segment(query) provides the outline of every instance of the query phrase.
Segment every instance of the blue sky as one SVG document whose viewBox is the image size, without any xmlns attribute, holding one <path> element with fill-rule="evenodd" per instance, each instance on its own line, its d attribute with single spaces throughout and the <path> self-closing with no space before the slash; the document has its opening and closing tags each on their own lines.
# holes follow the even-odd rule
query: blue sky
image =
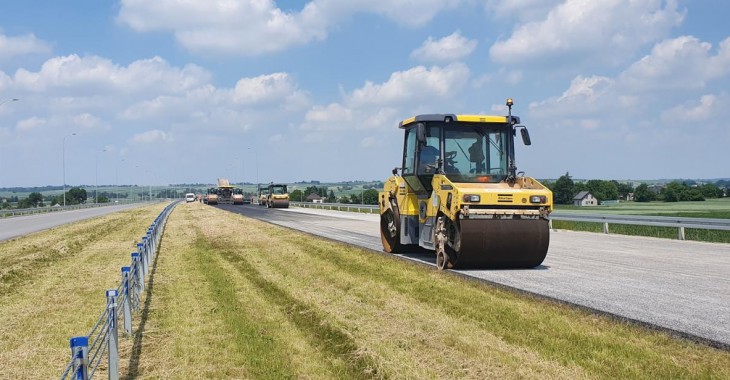
<svg viewBox="0 0 730 380">
<path fill-rule="evenodd" d="M 403 137 L 397 122 L 419 113 L 468 113 L 505 114 L 504 98 L 515 99 L 514 111 L 530 129 L 533 146 L 518 146 L 517 168 L 536 178 L 556 178 L 569 171 L 576 179 L 730 178 L 730 122 L 730 25 L 722 18 L 730 12 L 730 3 L 719 0 L 678 1 L 580 0 L 324 0 L 298 1 L 244 0 L 80 0 L 73 3 L 39 0 L 3 2 L 0 14 L 0 100 L 21 99 L 0 105 L 0 187 L 62 185 L 64 144 L 66 184 L 125 184 L 212 183 L 219 177 L 248 182 L 319 180 L 383 180 L 400 161 Z"/>
</svg>

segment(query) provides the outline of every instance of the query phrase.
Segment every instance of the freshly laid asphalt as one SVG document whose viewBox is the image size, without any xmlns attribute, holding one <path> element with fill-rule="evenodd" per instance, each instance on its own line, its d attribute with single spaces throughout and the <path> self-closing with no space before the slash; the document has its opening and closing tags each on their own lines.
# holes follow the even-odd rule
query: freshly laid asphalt
<svg viewBox="0 0 730 380">
<path fill-rule="evenodd" d="M 722 244 L 578 232 L 559 230 L 552 231 L 549 252 L 542 266 L 528 270 L 459 270 L 454 272 L 484 280 L 488 282 L 568 303 L 663 330 L 726 350 L 730 349 L 730 244 Z M 379 216 L 335 211 L 294 208 L 284 209 L 268 209 L 254 205 L 233 206 L 222 204 L 219 208 L 257 219 L 376 251 L 382 251 L 379 230 Z M 435 266 L 435 256 L 430 253 L 411 253 L 398 256 Z"/>
<path fill-rule="evenodd" d="M 45 230 L 65 224 L 108 214 L 145 205 L 142 203 L 107 206 L 102 207 L 55 212 L 13 217 L 0 219 L 0 241 L 26 235 L 32 233 Z"/>
</svg>

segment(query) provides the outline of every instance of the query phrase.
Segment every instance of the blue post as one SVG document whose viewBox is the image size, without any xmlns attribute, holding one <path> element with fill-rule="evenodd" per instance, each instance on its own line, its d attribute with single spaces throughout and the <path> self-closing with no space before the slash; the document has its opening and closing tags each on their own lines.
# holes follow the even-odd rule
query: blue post
<svg viewBox="0 0 730 380">
<path fill-rule="evenodd" d="M 74 359 L 72 378 L 78 380 L 88 380 L 88 367 L 89 363 L 88 352 L 88 337 L 84 336 L 70 338 L 70 345 L 72 356 Z"/>
<path fill-rule="evenodd" d="M 121 268 L 122 274 L 122 278 L 124 297 L 123 309 L 124 319 L 124 330 L 126 334 L 130 335 L 132 331 L 131 304 L 130 277 L 130 266 L 125 266 Z"/>
<path fill-rule="evenodd" d="M 139 252 L 132 253 L 132 258 L 134 269 L 136 276 L 136 280 L 138 287 L 134 290 L 137 295 L 141 295 L 144 290 L 144 274 L 142 268 L 142 264 L 140 254 Z"/>
<path fill-rule="evenodd" d="M 116 310 L 117 306 L 117 298 L 118 294 L 116 289 L 110 289 L 106 291 L 108 316 L 108 326 L 109 330 L 108 337 L 108 378 L 111 380 L 118 380 L 119 376 L 118 363 L 119 363 L 118 344 L 118 335 L 117 314 Z"/>
<path fill-rule="evenodd" d="M 144 259 L 146 250 L 145 248 L 146 246 L 146 237 L 142 237 L 142 243 L 138 243 L 137 246 L 137 252 L 139 253 L 141 261 L 141 270 L 143 277 L 147 275 L 146 259 Z"/>
</svg>

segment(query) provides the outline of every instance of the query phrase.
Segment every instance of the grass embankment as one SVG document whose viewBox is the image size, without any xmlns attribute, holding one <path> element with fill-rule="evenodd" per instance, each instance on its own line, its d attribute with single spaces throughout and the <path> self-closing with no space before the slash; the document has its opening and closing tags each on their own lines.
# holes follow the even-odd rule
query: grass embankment
<svg viewBox="0 0 730 380">
<path fill-rule="evenodd" d="M 149 225 L 165 206 L 158 204 L 115 213 L 75 223 L 0 243 L 0 366 L 3 378 L 26 379 L 41 379 L 58 378 L 70 358 L 69 339 L 74 336 L 87 334 L 106 306 L 104 290 L 119 286 L 121 273 L 120 268 L 131 263 L 130 253 L 135 250 L 135 239 L 141 238 Z M 121 348 L 129 351 L 130 344 L 124 343 Z"/>
<path fill-rule="evenodd" d="M 546 301 L 536 300 L 401 260 L 299 233 L 194 203 L 179 206 L 170 217 L 157 264 L 139 360 L 133 363 L 126 373 L 145 378 L 246 378 L 269 379 L 294 378 L 541 378 L 730 378 L 730 353 L 687 342 Z"/>
</svg>

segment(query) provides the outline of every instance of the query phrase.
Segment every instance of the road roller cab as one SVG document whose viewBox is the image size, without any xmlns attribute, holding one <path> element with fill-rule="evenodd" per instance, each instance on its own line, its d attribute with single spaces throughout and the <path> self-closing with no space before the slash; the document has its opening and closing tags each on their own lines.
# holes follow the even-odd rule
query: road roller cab
<svg viewBox="0 0 730 380">
<path fill-rule="evenodd" d="M 405 252 L 417 246 L 436 252 L 438 268 L 530 268 L 540 265 L 546 256 L 549 242 L 548 216 L 552 210 L 552 192 L 536 180 L 517 172 L 515 164 L 514 138 L 518 129 L 525 145 L 531 144 L 526 127 L 520 125 L 519 117 L 511 115 L 512 100 L 507 100 L 509 114 L 504 116 L 437 114 L 419 115 L 402 121 L 399 126 L 405 133 L 404 150 L 402 166 L 393 170 L 394 175 L 387 180 L 379 198 L 381 221 L 381 238 L 385 251 L 394 253 Z"/>
</svg>

